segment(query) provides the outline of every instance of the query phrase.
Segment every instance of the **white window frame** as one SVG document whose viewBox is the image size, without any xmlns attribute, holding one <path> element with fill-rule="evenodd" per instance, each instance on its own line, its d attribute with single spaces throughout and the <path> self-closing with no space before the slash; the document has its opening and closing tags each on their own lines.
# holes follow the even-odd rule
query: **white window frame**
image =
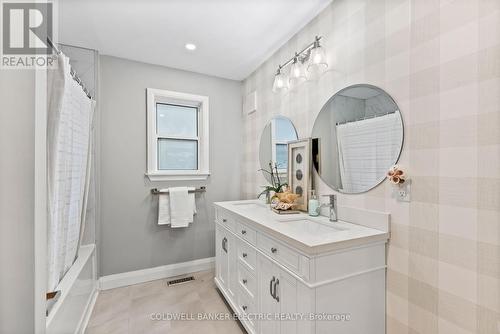
<svg viewBox="0 0 500 334">
<path fill-rule="evenodd" d="M 287 141 L 278 141 L 276 138 L 276 122 L 274 118 L 271 121 L 271 128 L 272 156 L 272 161 L 277 164 L 276 151 L 276 145 L 281 144 L 289 145 Z M 285 175 L 287 172 L 287 168 L 278 168 L 278 172 L 281 176 L 281 174 Z"/>
<path fill-rule="evenodd" d="M 151 88 L 147 88 L 147 170 L 146 174 L 151 181 L 195 180 L 206 180 L 210 174 L 209 167 L 209 97 L 178 92 Z M 157 135 L 156 103 L 171 104 L 193 107 L 197 107 L 198 111 L 198 170 L 159 170 L 157 162 L 158 152 L 158 147 L 157 143 L 158 139 L 162 137 Z"/>
</svg>

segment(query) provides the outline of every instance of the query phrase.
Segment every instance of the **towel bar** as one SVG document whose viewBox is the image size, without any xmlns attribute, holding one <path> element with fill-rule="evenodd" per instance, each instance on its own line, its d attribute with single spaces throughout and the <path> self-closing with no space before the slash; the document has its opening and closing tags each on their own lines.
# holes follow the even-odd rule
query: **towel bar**
<svg viewBox="0 0 500 334">
<path fill-rule="evenodd" d="M 152 195 L 163 194 L 168 194 L 169 192 L 168 190 L 164 191 L 161 191 L 156 188 L 151 189 L 151 191 Z M 200 187 L 193 190 L 190 190 L 187 192 L 192 193 L 201 193 L 206 191 L 206 187 L 204 186 Z"/>
</svg>

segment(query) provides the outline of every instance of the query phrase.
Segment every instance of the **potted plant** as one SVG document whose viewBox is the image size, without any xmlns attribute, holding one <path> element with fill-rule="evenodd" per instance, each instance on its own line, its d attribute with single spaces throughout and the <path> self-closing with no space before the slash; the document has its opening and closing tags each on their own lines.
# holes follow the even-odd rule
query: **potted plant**
<svg viewBox="0 0 500 334">
<path fill-rule="evenodd" d="M 259 198 L 264 195 L 266 196 L 266 204 L 270 204 L 274 194 L 284 192 L 288 185 L 287 183 L 283 183 L 279 176 L 277 165 L 275 162 L 274 167 L 272 163 L 273 162 L 269 162 L 269 170 L 263 169 L 259 170 L 267 173 L 270 177 L 271 181 L 271 185 L 263 186 L 264 190 L 258 195 L 258 199 Z"/>
</svg>

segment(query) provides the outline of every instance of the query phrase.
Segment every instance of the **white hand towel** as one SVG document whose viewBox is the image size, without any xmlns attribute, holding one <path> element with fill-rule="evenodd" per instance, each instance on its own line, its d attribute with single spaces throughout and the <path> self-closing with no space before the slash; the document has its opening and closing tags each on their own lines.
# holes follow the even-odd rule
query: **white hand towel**
<svg viewBox="0 0 500 334">
<path fill-rule="evenodd" d="M 158 190 L 161 192 L 158 196 L 158 225 L 169 225 L 171 220 L 170 211 L 170 199 L 168 193 L 169 189 L 162 189 Z M 194 187 L 188 187 L 188 196 L 190 201 L 192 202 L 193 214 L 197 214 L 195 199 Z"/>
<path fill-rule="evenodd" d="M 167 193 L 160 193 L 158 196 L 158 225 L 165 225 L 170 224 L 170 208 L 169 197 Z M 166 189 L 161 189 L 160 192 L 166 192 Z"/>
<path fill-rule="evenodd" d="M 192 204 L 193 211 L 193 215 L 196 215 L 197 213 L 195 197 L 195 188 L 193 187 L 188 187 L 188 195 L 190 200 Z M 190 191 L 192 192 L 189 192 Z"/>
<path fill-rule="evenodd" d="M 194 214 L 193 202 L 189 196 L 187 187 L 176 187 L 172 188 L 169 188 L 170 202 L 170 222 L 172 228 L 186 227 L 193 222 L 193 212 Z"/>
</svg>

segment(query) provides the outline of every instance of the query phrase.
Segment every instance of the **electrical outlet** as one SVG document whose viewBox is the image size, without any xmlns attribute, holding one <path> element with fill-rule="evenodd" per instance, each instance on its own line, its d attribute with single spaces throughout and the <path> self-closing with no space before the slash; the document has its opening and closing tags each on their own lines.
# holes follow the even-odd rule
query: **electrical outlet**
<svg viewBox="0 0 500 334">
<path fill-rule="evenodd" d="M 411 200 L 411 180 L 406 180 L 404 184 L 398 186 L 395 190 L 395 196 L 398 201 L 403 202 L 410 202 Z"/>
</svg>

